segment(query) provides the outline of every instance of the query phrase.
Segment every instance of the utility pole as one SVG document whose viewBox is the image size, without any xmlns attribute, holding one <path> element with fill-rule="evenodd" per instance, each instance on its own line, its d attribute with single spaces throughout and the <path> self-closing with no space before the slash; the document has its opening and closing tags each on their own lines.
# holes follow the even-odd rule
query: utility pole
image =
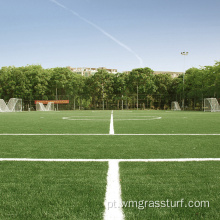
<svg viewBox="0 0 220 220">
<path fill-rule="evenodd" d="M 58 100 L 57 87 L 56 88 L 56 100 Z M 57 105 L 57 109 L 56 109 L 58 112 L 58 102 Z"/>
<path fill-rule="evenodd" d="M 184 52 L 186 51 L 182 52 L 181 51 L 181 55 L 185 56 L 184 57 L 184 67 L 183 80 L 183 99 L 182 103 L 183 111 L 185 108 L 185 102 L 184 104 L 185 100 L 185 96 L 184 85 L 185 69 L 185 58 L 188 54 L 188 52 Z"/>
<path fill-rule="evenodd" d="M 104 109 L 104 86 L 102 82 L 102 92 L 103 98 L 102 96 L 103 100 L 103 111 Z"/>
</svg>

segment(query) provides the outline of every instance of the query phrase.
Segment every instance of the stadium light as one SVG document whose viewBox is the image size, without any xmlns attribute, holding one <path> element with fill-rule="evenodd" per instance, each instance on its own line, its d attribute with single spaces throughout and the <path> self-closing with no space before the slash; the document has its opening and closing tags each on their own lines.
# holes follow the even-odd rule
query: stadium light
<svg viewBox="0 0 220 220">
<path fill-rule="evenodd" d="M 182 52 L 181 53 L 182 56 L 183 54 L 184 58 L 184 67 L 183 80 L 183 103 L 182 101 L 183 111 L 185 107 L 184 104 L 185 106 L 184 101 L 185 97 L 184 90 L 184 83 L 185 69 L 185 56 L 187 56 L 188 54 L 188 52 L 184 52 L 186 51 Z"/>
</svg>

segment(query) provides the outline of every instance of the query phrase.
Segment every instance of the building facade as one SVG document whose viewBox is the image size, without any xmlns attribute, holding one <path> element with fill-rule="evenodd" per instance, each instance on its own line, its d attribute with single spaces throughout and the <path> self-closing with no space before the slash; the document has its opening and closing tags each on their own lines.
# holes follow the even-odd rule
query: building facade
<svg viewBox="0 0 220 220">
<path fill-rule="evenodd" d="M 182 72 L 178 72 L 164 71 L 154 71 L 153 74 L 155 75 L 162 74 L 166 74 L 171 75 L 172 78 L 176 78 L 184 73 Z M 125 71 L 122 73 L 128 74 L 132 71 Z"/>
<path fill-rule="evenodd" d="M 105 70 L 109 73 L 117 74 L 115 73 L 117 73 L 117 69 L 108 69 L 104 67 L 94 68 L 88 68 L 84 67 L 80 68 L 73 68 L 69 66 L 67 68 L 71 70 L 73 72 L 87 77 L 93 75 L 97 72 L 99 71 L 97 70 Z"/>
<path fill-rule="evenodd" d="M 176 78 L 184 73 L 182 72 L 177 72 L 163 71 L 154 71 L 154 73 L 155 75 L 160 74 L 167 74 L 171 75 L 172 78 Z"/>
<path fill-rule="evenodd" d="M 67 68 L 69 69 L 73 72 L 81 75 L 87 77 L 93 75 L 97 72 L 99 71 L 97 70 L 105 70 L 109 73 L 113 73 L 114 74 L 118 73 L 117 69 L 108 69 L 104 67 L 94 68 L 90 68 L 86 67 L 74 68 L 69 66 Z M 171 75 L 172 78 L 175 78 L 183 74 L 183 72 L 179 72 L 163 71 L 154 71 L 154 73 L 155 75 L 160 74 L 167 74 Z M 124 71 L 123 73 L 129 74 L 131 72 L 129 71 Z"/>
</svg>

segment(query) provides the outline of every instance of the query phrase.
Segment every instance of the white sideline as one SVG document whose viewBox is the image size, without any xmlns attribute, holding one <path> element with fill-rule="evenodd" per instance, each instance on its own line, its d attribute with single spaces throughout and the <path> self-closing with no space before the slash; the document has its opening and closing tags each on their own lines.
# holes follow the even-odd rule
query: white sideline
<svg viewBox="0 0 220 220">
<path fill-rule="evenodd" d="M 110 128 L 109 133 L 110 135 L 114 135 L 114 131 L 113 118 L 113 111 L 112 109 L 111 115 L 110 124 Z"/>
<path fill-rule="evenodd" d="M 118 206 L 113 206 L 112 204 L 118 204 L 116 205 L 122 204 L 121 193 L 121 188 L 120 184 L 119 163 L 117 160 L 112 160 L 107 164 L 109 165 L 107 177 L 107 184 L 105 198 L 104 206 L 105 204 L 104 220 L 123 220 L 124 218 L 122 207 Z M 111 208 L 110 205 L 110 203 L 111 204 Z"/>
</svg>

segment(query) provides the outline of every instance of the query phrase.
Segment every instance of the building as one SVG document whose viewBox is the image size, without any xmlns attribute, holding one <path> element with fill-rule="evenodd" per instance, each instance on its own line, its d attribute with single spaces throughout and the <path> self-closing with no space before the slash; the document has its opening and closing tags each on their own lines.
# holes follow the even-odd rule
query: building
<svg viewBox="0 0 220 220">
<path fill-rule="evenodd" d="M 184 73 L 182 72 L 177 72 L 163 71 L 154 71 L 153 73 L 154 75 L 161 74 L 167 74 L 171 75 L 172 78 L 176 78 Z M 132 71 L 125 71 L 122 73 L 128 74 Z"/>
<path fill-rule="evenodd" d="M 99 71 L 97 70 L 105 70 L 109 73 L 117 74 L 115 73 L 117 73 L 117 69 L 108 69 L 104 67 L 94 68 L 88 68 L 84 67 L 80 68 L 73 68 L 69 66 L 67 68 L 71 70 L 73 72 L 87 77 L 93 75 L 97 72 Z"/>
<path fill-rule="evenodd" d="M 73 72 L 87 77 L 93 75 L 97 72 L 99 71 L 97 70 L 105 70 L 109 73 L 113 73 L 114 74 L 118 73 L 117 69 L 108 69 L 104 67 L 94 68 L 88 68 L 84 67 L 80 68 L 75 68 L 68 66 L 67 68 L 71 70 Z M 172 78 L 175 78 L 183 74 L 183 72 L 178 72 L 162 71 L 154 71 L 154 72 L 155 75 L 160 74 L 167 74 L 171 75 Z M 129 74 L 132 71 L 124 71 L 123 73 Z"/>
<path fill-rule="evenodd" d="M 176 78 L 184 73 L 182 72 L 177 72 L 163 71 L 154 71 L 154 73 L 155 75 L 160 74 L 167 74 L 171 75 L 172 78 Z"/>
</svg>

